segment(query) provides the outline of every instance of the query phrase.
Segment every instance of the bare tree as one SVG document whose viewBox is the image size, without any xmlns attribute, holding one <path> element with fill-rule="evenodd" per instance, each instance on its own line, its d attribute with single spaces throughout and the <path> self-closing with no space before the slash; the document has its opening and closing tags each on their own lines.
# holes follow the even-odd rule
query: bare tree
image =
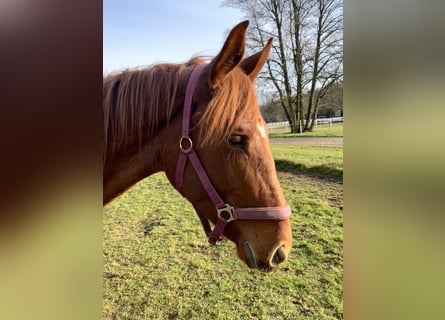
<svg viewBox="0 0 445 320">
<path fill-rule="evenodd" d="M 251 22 L 249 41 L 248 46 L 254 51 L 261 49 L 272 36 L 275 40 L 273 48 L 265 70 L 259 77 L 266 83 L 270 83 L 278 97 L 281 105 L 291 126 L 292 132 L 300 132 L 312 130 L 319 108 L 320 100 L 329 89 L 343 77 L 343 49 L 342 45 L 343 19 L 342 0 L 225 0 L 223 4 L 242 10 Z M 308 96 L 307 107 L 303 108 L 305 101 L 303 97 L 306 92 Z"/>
</svg>

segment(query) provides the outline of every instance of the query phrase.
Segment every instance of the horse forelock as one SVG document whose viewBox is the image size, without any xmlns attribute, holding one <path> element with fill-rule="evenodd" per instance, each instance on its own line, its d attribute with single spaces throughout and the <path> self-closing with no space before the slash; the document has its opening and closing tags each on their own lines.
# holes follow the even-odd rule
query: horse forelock
<svg viewBox="0 0 445 320">
<path fill-rule="evenodd" d="M 245 117 L 248 113 L 249 117 L 249 121 L 257 122 L 261 116 L 258 107 L 257 100 L 251 80 L 244 74 L 240 68 L 236 68 L 226 76 L 220 87 L 216 89 L 211 100 L 206 108 L 198 125 L 202 126 L 206 130 L 201 130 L 200 145 L 213 144 L 217 144 L 227 139 Z"/>
</svg>

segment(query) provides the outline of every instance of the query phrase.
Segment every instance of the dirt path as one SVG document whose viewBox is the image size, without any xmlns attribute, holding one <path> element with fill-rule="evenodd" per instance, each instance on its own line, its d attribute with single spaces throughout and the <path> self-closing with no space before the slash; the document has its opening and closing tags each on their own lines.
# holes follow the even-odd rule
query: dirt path
<svg viewBox="0 0 445 320">
<path fill-rule="evenodd" d="M 293 137 L 291 138 L 270 138 L 270 143 L 279 144 L 287 144 L 306 145 L 310 145 L 333 146 L 342 146 L 343 144 L 343 137 Z"/>
</svg>

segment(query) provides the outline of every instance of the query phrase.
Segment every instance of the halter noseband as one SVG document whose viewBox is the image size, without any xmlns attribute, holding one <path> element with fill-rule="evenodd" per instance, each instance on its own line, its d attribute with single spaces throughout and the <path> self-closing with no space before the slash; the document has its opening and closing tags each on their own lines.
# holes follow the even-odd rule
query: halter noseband
<svg viewBox="0 0 445 320">
<path fill-rule="evenodd" d="M 175 188 L 180 192 L 182 187 L 185 168 L 188 159 L 189 159 L 210 199 L 213 203 L 217 211 L 218 219 L 213 232 L 211 229 L 208 219 L 199 212 L 197 212 L 210 243 L 215 244 L 224 239 L 222 234 L 226 225 L 230 222 L 236 220 L 271 220 L 278 221 L 288 219 L 292 213 L 289 205 L 274 207 L 240 208 L 236 208 L 224 202 L 216 191 L 200 161 L 197 154 L 193 148 L 193 143 L 189 135 L 190 131 L 190 121 L 192 110 L 192 99 L 194 90 L 199 76 L 205 64 L 197 66 L 192 72 L 187 87 L 184 105 L 181 137 L 179 141 L 179 146 L 180 152 L 177 167 L 175 181 Z"/>
</svg>

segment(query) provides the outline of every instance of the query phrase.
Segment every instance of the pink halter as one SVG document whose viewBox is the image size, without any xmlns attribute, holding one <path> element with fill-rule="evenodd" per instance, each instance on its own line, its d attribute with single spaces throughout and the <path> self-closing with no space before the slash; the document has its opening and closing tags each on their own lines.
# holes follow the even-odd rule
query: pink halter
<svg viewBox="0 0 445 320">
<path fill-rule="evenodd" d="M 180 153 L 176 173 L 175 184 L 175 188 L 180 192 L 183 182 L 183 177 L 187 160 L 189 159 L 210 199 L 213 203 L 217 212 L 218 220 L 212 232 L 208 219 L 200 213 L 198 214 L 208 239 L 211 244 L 215 244 L 224 239 L 223 232 L 226 225 L 230 222 L 236 220 L 273 220 L 278 221 L 288 219 L 292 213 L 289 205 L 274 207 L 242 208 L 235 208 L 229 204 L 225 203 L 214 188 L 193 147 L 193 143 L 189 135 L 190 131 L 190 121 L 192 109 L 192 99 L 194 90 L 199 76 L 201 72 L 206 65 L 202 64 L 197 66 L 192 72 L 187 86 L 183 112 L 182 131 L 182 135 L 179 142 Z M 183 146 L 186 141 L 187 146 Z"/>
</svg>

